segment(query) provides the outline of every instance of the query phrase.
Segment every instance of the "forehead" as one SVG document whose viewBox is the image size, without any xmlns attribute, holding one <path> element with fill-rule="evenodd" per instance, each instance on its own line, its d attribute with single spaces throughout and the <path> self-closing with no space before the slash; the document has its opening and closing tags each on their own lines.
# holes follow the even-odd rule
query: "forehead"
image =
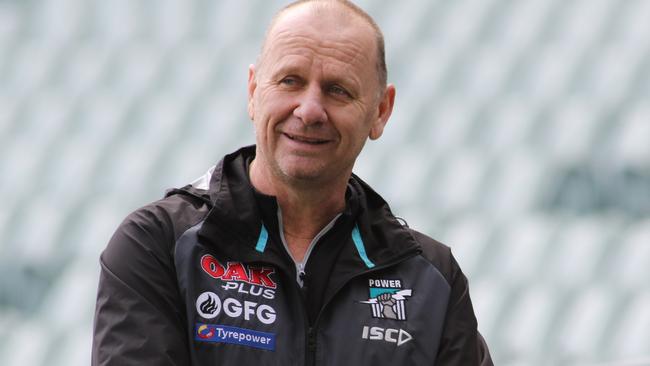
<svg viewBox="0 0 650 366">
<path fill-rule="evenodd" d="M 264 57 L 270 57 L 271 64 L 286 55 L 303 55 L 318 54 L 339 62 L 362 67 L 369 66 L 375 62 L 376 56 L 376 44 L 373 28 L 356 15 L 351 14 L 344 9 L 330 6 L 322 7 L 304 5 L 289 10 L 279 16 L 269 31 L 265 46 Z"/>
</svg>

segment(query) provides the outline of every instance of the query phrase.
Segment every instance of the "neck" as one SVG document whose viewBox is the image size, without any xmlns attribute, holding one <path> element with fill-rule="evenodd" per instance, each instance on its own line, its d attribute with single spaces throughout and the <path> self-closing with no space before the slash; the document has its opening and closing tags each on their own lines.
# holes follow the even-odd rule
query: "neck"
<svg viewBox="0 0 650 366">
<path fill-rule="evenodd" d="M 307 196 L 300 193 L 289 191 L 276 195 L 278 202 L 281 209 L 285 234 L 289 234 L 290 236 L 305 239 L 312 239 L 338 214 L 343 211 L 345 204 L 344 200 L 345 194 L 343 191 L 338 197 L 321 195 L 313 196 Z"/>
<path fill-rule="evenodd" d="M 283 228 L 286 240 L 294 260 L 301 261 L 313 238 L 338 214 L 345 209 L 345 195 L 348 177 L 344 177 L 337 182 L 331 182 L 327 184 L 292 184 L 278 179 L 274 179 L 272 175 L 263 171 L 255 160 L 251 163 L 250 172 L 251 184 L 259 191 L 265 194 L 275 196 L 282 212 Z"/>
</svg>

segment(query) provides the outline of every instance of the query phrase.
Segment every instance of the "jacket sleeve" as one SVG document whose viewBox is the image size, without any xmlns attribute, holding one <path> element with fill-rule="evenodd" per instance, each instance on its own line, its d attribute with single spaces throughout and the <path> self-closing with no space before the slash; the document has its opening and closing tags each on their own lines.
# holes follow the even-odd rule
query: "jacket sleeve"
<svg viewBox="0 0 650 366">
<path fill-rule="evenodd" d="M 455 259 L 451 256 L 451 293 L 438 355 L 436 361 L 436 365 L 451 366 L 468 366 L 472 365 L 483 366 L 493 366 L 487 345 L 477 329 L 477 323 L 469 293 L 468 281 L 460 269 Z"/>
<path fill-rule="evenodd" d="M 172 226 L 152 210 L 141 209 L 130 215 L 118 228 L 100 258 L 101 269 L 94 320 L 92 351 L 92 366 L 121 365 L 189 365 L 189 356 L 184 307 L 178 288 L 171 251 L 174 240 Z"/>
<path fill-rule="evenodd" d="M 478 335 L 479 339 L 478 350 L 480 365 L 481 366 L 494 366 L 487 344 L 484 339 L 482 335 L 479 333 Z"/>
<path fill-rule="evenodd" d="M 422 255 L 436 267 L 445 278 L 450 287 L 449 301 L 435 365 L 443 366 L 493 366 L 487 345 L 477 329 L 477 323 L 469 293 L 468 281 L 453 256 L 449 247 L 415 230 L 410 230 L 416 240 L 421 245 Z"/>
</svg>

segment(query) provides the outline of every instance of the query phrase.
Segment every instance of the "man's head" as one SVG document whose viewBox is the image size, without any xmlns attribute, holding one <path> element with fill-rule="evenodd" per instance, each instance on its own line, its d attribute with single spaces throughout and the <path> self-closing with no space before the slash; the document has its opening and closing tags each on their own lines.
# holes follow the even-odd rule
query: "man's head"
<svg viewBox="0 0 650 366">
<path fill-rule="evenodd" d="M 342 0 L 299 0 L 293 2 L 286 6 L 276 13 L 271 22 L 267 30 L 260 55 L 257 65 L 258 69 L 262 63 L 267 47 L 267 42 L 269 33 L 280 18 L 287 12 L 300 6 L 308 4 L 314 7 L 317 12 L 319 8 L 326 7 L 332 7 L 337 10 L 337 7 L 332 5 L 332 2 L 336 2 L 343 16 L 355 15 L 359 17 L 369 25 L 373 30 L 376 41 L 376 63 L 378 80 L 381 87 L 385 87 L 387 83 L 387 67 L 385 57 L 385 44 L 383 34 L 381 30 L 372 17 L 362 9 L 350 1 Z"/>
<path fill-rule="evenodd" d="M 376 139 L 380 137 L 392 110 L 395 92 L 393 85 L 385 85 L 383 54 L 383 40 L 374 22 L 357 7 L 344 1 L 315 1 L 296 2 L 280 11 L 269 28 L 257 67 L 251 66 L 249 72 L 249 114 L 255 125 L 257 145 L 257 154 L 253 168 L 255 174 L 260 173 L 270 180 L 292 185 L 330 184 L 347 180 L 357 157 L 367 138 Z"/>
</svg>

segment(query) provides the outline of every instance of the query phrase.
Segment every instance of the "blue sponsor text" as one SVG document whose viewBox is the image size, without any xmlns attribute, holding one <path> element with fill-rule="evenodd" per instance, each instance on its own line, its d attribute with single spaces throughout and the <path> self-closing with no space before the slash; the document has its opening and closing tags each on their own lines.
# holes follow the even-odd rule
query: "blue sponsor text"
<svg viewBox="0 0 650 366">
<path fill-rule="evenodd" d="M 247 329 L 228 326 L 210 324 L 196 323 L 195 332 L 195 341 L 235 344 L 267 350 L 275 351 L 275 334 Z"/>
</svg>

